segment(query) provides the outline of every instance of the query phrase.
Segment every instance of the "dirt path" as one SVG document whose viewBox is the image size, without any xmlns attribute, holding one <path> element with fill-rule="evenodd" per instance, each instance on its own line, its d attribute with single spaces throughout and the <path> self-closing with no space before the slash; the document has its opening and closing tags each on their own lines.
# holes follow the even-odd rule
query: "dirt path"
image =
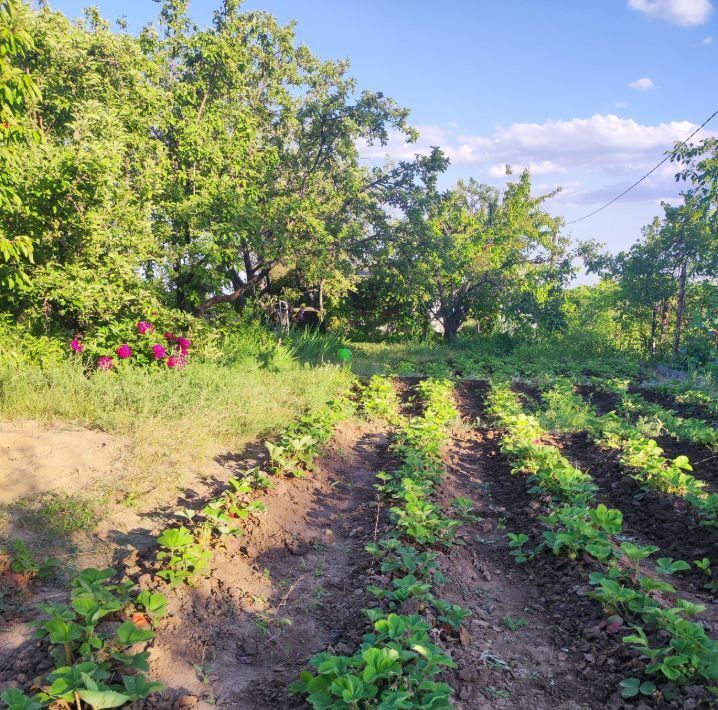
<svg viewBox="0 0 718 710">
<path fill-rule="evenodd" d="M 449 453 L 450 475 L 440 493 L 445 506 L 461 494 L 472 499 L 482 519 L 463 525 L 460 532 L 466 544 L 456 548 L 443 558 L 443 571 L 450 580 L 443 591 L 443 596 L 472 610 L 470 640 L 456 649 L 453 656 L 461 668 L 448 680 L 455 688 L 462 708 L 503 707 L 507 708 L 564 709 L 623 707 L 616 689 L 626 667 L 634 661 L 632 652 L 620 643 L 620 635 L 607 634 L 600 607 L 587 597 L 586 573 L 576 564 L 545 556 L 531 565 L 517 566 L 508 553 L 506 530 L 538 534 L 537 515 L 543 512 L 541 501 L 528 495 L 524 478 L 510 473 L 510 465 L 498 450 L 498 434 L 490 430 L 465 426 L 456 431 Z M 468 380 L 458 387 L 459 406 L 464 422 L 472 422 L 482 415 L 485 383 Z"/>
<path fill-rule="evenodd" d="M 263 498 L 268 512 L 250 525 L 245 536 L 229 542 L 226 550 L 215 553 L 211 574 L 192 588 L 181 588 L 170 593 L 170 615 L 162 625 L 152 649 L 152 676 L 174 690 L 174 698 L 169 692 L 155 707 L 176 707 L 178 702 L 192 703 L 198 698 L 198 707 L 245 708 L 261 709 L 301 707 L 303 702 L 288 695 L 288 688 L 313 655 L 330 647 L 340 653 L 352 653 L 358 645 L 367 622 L 361 611 L 371 600 L 365 590 L 367 556 L 362 547 L 373 538 L 384 516 L 377 508 L 373 486 L 375 473 L 386 466 L 387 438 L 383 430 L 344 423 L 314 473 L 303 479 L 282 480 Z"/>
</svg>

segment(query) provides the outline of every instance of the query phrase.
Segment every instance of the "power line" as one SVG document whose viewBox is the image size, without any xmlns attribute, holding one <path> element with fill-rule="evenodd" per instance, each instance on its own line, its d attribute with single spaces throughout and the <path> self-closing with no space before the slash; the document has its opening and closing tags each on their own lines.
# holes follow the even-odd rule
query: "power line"
<svg viewBox="0 0 718 710">
<path fill-rule="evenodd" d="M 577 223 L 589 218 L 607 208 L 625 195 L 642 182 L 667 161 L 668 161 L 678 148 L 684 145 L 713 119 L 718 113 L 718 109 L 710 116 L 692 133 L 669 153 L 660 162 L 644 175 L 618 195 L 600 207 L 586 215 L 578 219 L 566 223 L 566 226 Z"/>
</svg>

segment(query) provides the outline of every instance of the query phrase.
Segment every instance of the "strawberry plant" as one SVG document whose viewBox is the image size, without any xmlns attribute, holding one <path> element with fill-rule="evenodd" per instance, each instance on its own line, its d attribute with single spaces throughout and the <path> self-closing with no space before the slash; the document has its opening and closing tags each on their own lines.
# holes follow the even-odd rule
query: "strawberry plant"
<svg viewBox="0 0 718 710">
<path fill-rule="evenodd" d="M 314 708 L 347 707 L 363 708 L 374 707 L 417 707 L 439 709 L 450 708 L 451 687 L 433 680 L 443 667 L 456 667 L 452 660 L 431 642 L 428 625 L 419 617 L 391 614 L 374 622 L 374 633 L 366 635 L 360 649 L 352 656 L 335 656 L 328 653 L 317 654 L 310 663 L 315 672 L 305 671 L 291 687 L 291 693 L 305 695 L 308 703 Z"/>
<path fill-rule="evenodd" d="M 642 681 L 638 678 L 631 677 L 624 679 L 618 684 L 621 689 L 621 696 L 626 699 L 638 697 L 640 695 L 650 697 L 656 692 L 656 688 L 655 684 L 649 681 Z"/>
<path fill-rule="evenodd" d="M 133 599 L 134 583 L 111 583 L 115 569 L 89 569 L 82 571 L 72 582 L 71 605 L 53 604 L 39 604 L 43 617 L 34 623 L 39 638 L 47 637 L 52 647 L 52 654 L 57 667 L 49 673 L 39 692 L 32 699 L 17 691 L 5 693 L 2 697 L 9 707 L 28 710 L 47 704 L 71 705 L 79 710 L 84 707 L 115 707 L 143 699 L 163 688 L 162 684 L 149 681 L 146 676 L 148 652 L 133 652 L 134 647 L 154 639 L 154 632 L 139 627 L 127 618 L 114 629 L 103 626 L 103 619 L 130 616 L 137 606 L 147 609 L 148 605 L 156 612 L 167 606 L 167 600 L 161 595 L 142 592 Z"/>
<path fill-rule="evenodd" d="M 41 579 L 46 579 L 55 575 L 60 565 L 60 561 L 54 558 L 49 558 L 39 562 L 34 556 L 25 542 L 19 539 L 15 539 L 12 544 L 13 549 L 12 560 L 10 566 L 13 572 L 29 577 L 37 576 Z"/>
<path fill-rule="evenodd" d="M 680 571 L 686 571 L 690 569 L 690 565 L 686 562 L 682 560 L 673 560 L 673 558 L 667 557 L 661 557 L 656 562 L 656 568 L 658 572 L 667 575 L 671 575 Z"/>
<path fill-rule="evenodd" d="M 610 536 L 621 532 L 622 516 L 620 511 L 608 508 L 601 504 L 595 508 L 576 506 L 567 506 L 554 510 L 548 515 L 540 518 L 548 528 L 543 534 L 545 544 L 555 555 L 564 554 L 571 559 L 576 559 L 578 555 L 586 553 L 600 560 L 608 560 L 615 552 Z"/>
<path fill-rule="evenodd" d="M 525 551 L 524 546 L 529 540 L 528 536 L 523 533 L 513 533 L 509 532 L 507 535 L 509 540 L 510 554 L 519 565 L 535 558 L 537 551 Z"/>
<path fill-rule="evenodd" d="M 402 420 L 399 410 L 398 397 L 394 386 L 390 378 L 374 375 L 364 387 L 361 392 L 361 406 L 366 416 L 370 419 L 380 419 L 394 425 L 399 425 Z"/>
<path fill-rule="evenodd" d="M 374 557 L 382 560 L 380 571 L 384 574 L 390 574 L 394 572 L 402 572 L 415 575 L 421 580 L 431 576 L 436 584 L 441 584 L 445 579 L 438 569 L 436 561 L 439 553 L 428 551 L 421 551 L 415 547 L 402 544 L 398 538 L 388 538 L 377 543 L 368 544 L 364 549 Z"/>
<path fill-rule="evenodd" d="M 212 555 L 211 550 L 205 548 L 198 544 L 190 531 L 184 527 L 169 528 L 162 532 L 156 542 L 163 548 L 157 555 L 157 559 L 163 563 L 164 568 L 157 575 L 169 582 L 172 587 L 185 582 L 191 582 L 194 576 L 205 570 L 209 563 Z"/>
<path fill-rule="evenodd" d="M 314 708 L 345 707 L 407 707 L 450 708 L 451 687 L 433 680 L 443 666 L 453 666 L 452 660 L 430 641 L 430 628 L 420 616 L 403 616 L 385 612 L 395 610 L 410 599 L 418 600 L 421 608 L 434 607 L 439 621 L 450 628 L 458 629 L 469 613 L 461 607 L 439 599 L 433 593 L 433 586 L 443 583 L 444 579 L 436 566 L 436 552 L 420 550 L 416 545 L 442 543 L 450 545 L 453 531 L 460 522 L 446 517 L 438 506 L 428 500 L 445 473 L 441 449 L 447 438 L 446 428 L 457 415 L 450 396 L 450 382 L 426 380 L 417 389 L 425 399 L 424 415 L 402 423 L 392 447 L 403 463 L 393 472 L 378 472 L 376 489 L 392 502 L 391 518 L 397 529 L 397 535 L 367 546 L 367 552 L 381 560 L 381 573 L 393 575 L 385 586 L 371 585 L 368 590 L 382 603 L 383 608 L 365 610 L 374 627 L 374 633 L 365 635 L 360 649 L 351 657 L 320 654 L 310 661 L 315 672 L 305 671 L 292 687 L 292 692 L 306 696 L 308 703 Z"/>
</svg>

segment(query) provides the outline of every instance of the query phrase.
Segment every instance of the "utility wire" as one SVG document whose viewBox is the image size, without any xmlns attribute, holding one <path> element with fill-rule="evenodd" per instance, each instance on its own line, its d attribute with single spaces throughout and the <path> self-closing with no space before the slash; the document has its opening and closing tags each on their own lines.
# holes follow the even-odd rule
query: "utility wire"
<svg viewBox="0 0 718 710">
<path fill-rule="evenodd" d="M 638 185 L 648 177 L 673 156 L 676 150 L 684 145 L 713 119 L 718 115 L 718 109 L 710 116 L 692 133 L 661 160 L 658 164 L 618 195 L 600 207 L 586 215 L 578 219 L 567 222 L 566 226 L 577 223 L 589 218 L 605 209 L 617 201 Z"/>
</svg>

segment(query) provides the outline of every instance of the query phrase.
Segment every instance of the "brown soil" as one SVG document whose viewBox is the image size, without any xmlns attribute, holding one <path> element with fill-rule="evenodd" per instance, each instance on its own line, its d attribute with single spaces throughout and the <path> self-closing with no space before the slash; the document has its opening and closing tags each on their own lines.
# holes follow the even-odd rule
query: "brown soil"
<svg viewBox="0 0 718 710">
<path fill-rule="evenodd" d="M 632 653 L 620 644 L 620 634 L 608 634 L 600 607 L 587 597 L 587 573 L 577 564 L 545 556 L 528 565 L 517 565 L 509 553 L 506 531 L 525 532 L 535 539 L 541 534 L 538 516 L 546 511 L 544 502 L 528 494 L 524 477 L 511 474 L 510 465 L 498 449 L 499 433 L 486 429 L 462 429 L 456 432 L 448 457 L 452 466 L 441 497 L 451 500 L 461 494 L 472 499 L 482 519 L 463 526 L 460 532 L 467 545 L 455 549 L 444 560 L 444 572 L 451 580 L 442 595 L 472 610 L 471 643 L 459 647 L 454 656 L 461 667 L 450 680 L 467 708 L 482 707 L 533 708 L 585 708 L 622 707 L 622 702 L 615 694 L 622 670 L 633 662 Z M 485 383 L 467 380 L 459 387 L 459 407 L 465 421 L 482 417 Z M 490 700 L 497 690 L 507 692 L 506 698 Z M 501 668 L 492 657 L 503 660 L 507 667 Z M 518 621 L 519 627 L 509 631 L 512 621 Z"/>
<path fill-rule="evenodd" d="M 61 491 L 68 494 L 83 490 L 121 475 L 126 454 L 126 444 L 119 438 L 100 432 L 67 425 L 45 424 L 34 421 L 20 420 L 0 423 L 0 505 L 6 505 L 16 500 L 52 491 Z"/>
<path fill-rule="evenodd" d="M 640 675 L 646 662 L 620 640 L 631 629 L 627 621 L 616 634 L 608 633 L 602 608 L 587 596 L 590 563 L 574 562 L 544 554 L 529 564 L 517 566 L 511 559 L 504 531 L 525 532 L 536 542 L 543 528 L 537 517 L 545 512 L 545 500 L 528 495 L 524 477 L 510 474 L 510 465 L 498 450 L 499 433 L 484 429 L 459 432 L 451 449 L 452 473 L 444 497 L 467 496 L 474 500 L 484 519 L 461 529 L 468 544 L 447 557 L 448 596 L 472 609 L 471 643 L 454 654 L 460 666 L 476 669 L 473 673 L 459 671 L 451 683 L 458 688 L 459 697 L 468 697 L 467 708 L 489 706 L 481 689 L 489 686 L 508 690 L 509 697 L 490 705 L 523 708 L 605 708 L 636 707 L 621 698 L 617 690 L 621 678 Z M 691 544 L 691 536 L 686 534 L 683 510 L 674 511 L 678 521 L 673 522 L 666 509 L 643 511 L 630 494 L 623 494 L 614 501 L 625 513 L 627 536 L 640 542 L 668 542 L 672 535 L 674 546 L 663 548 L 663 554 L 691 560 L 709 548 L 693 544 L 693 557 L 683 554 Z M 465 381 L 459 391 L 463 418 L 474 420 L 482 414 L 485 383 Z M 712 606 L 710 596 L 702 592 L 700 576 L 691 575 L 685 579 L 673 580 L 682 596 Z M 558 438 L 567 455 L 578 465 L 587 463 L 578 457 L 580 442 L 586 455 L 604 455 L 579 435 Z M 698 707 L 698 698 L 705 698 L 705 691 L 696 687 L 687 689 L 687 696 L 660 707 Z M 487 649 L 509 662 L 510 673 L 481 664 L 481 649 Z M 499 622 L 505 617 L 523 618 L 528 624 L 511 633 Z M 716 630 L 716 608 L 700 616 L 709 631 Z M 594 463 L 590 471 L 602 488 L 601 500 L 606 482 L 596 472 Z M 625 481 L 625 475 L 619 470 L 620 481 Z M 644 706 L 651 705 L 653 701 L 644 699 Z"/>
<path fill-rule="evenodd" d="M 693 468 L 691 473 L 697 478 L 707 483 L 705 491 L 718 492 L 718 453 L 710 448 L 699 444 L 695 444 L 668 436 L 655 437 L 657 442 L 664 450 L 666 455 L 671 458 L 681 455 L 687 456 Z"/>
<path fill-rule="evenodd" d="M 262 497 L 268 511 L 248 524 L 245 536 L 232 539 L 225 548 L 216 550 L 209 573 L 192 587 L 170 588 L 153 576 L 152 540 L 158 529 L 157 521 L 144 522 L 141 528 L 116 535 L 111 542 L 127 578 L 168 595 L 170 603 L 168 616 L 160 624 L 150 657 L 152 679 L 165 683 L 168 688 L 161 696 L 146 703 L 147 707 L 172 708 L 183 706 L 238 708 L 301 707 L 302 703 L 288 695 L 288 688 L 314 654 L 332 647 L 338 652 L 354 652 L 367 623 L 361 611 L 371 601 L 365 592 L 367 556 L 362 548 L 379 533 L 385 517 L 373 490 L 374 474 L 386 466 L 387 438 L 382 429 L 343 423 L 312 475 L 299 479 L 277 479 L 276 486 Z M 36 612 L 24 607 L 16 621 L 0 633 L 0 689 L 13 682 L 29 688 L 30 678 L 51 668 L 45 643 L 32 640 L 27 622 Z M 61 602 L 65 593 L 39 584 L 30 593 L 33 603 L 48 597 Z M 201 508 L 203 497 L 189 490 L 181 505 Z M 211 485 L 201 492 L 210 497 Z"/>
<path fill-rule="evenodd" d="M 611 411 L 615 411 L 619 403 L 618 397 L 614 393 L 602 391 L 590 386 L 584 385 L 578 385 L 575 390 L 588 401 L 595 409 L 598 415 L 605 415 Z"/>
<path fill-rule="evenodd" d="M 622 511 L 624 536 L 637 544 L 651 544 L 660 547 L 660 552 L 655 556 L 667 556 L 687 561 L 690 565 L 693 560 L 708 557 L 714 564 L 718 563 L 718 531 L 699 526 L 699 519 L 687 504 L 678 498 L 651 491 L 638 500 L 640 485 L 619 466 L 617 452 L 610 450 L 603 450 L 588 440 L 584 433 L 559 435 L 558 440 L 561 451 L 577 468 L 590 474 L 599 486 L 597 501 Z M 714 608 L 714 597 L 701 588 L 706 579 L 702 573 L 694 568 L 690 573 L 683 573 L 670 579 L 687 592 L 701 594 L 709 607 L 707 621 L 718 631 L 718 608 Z"/>
<path fill-rule="evenodd" d="M 669 458 L 674 458 L 680 455 L 686 455 L 693 466 L 693 475 L 697 478 L 706 482 L 706 492 L 718 492 L 718 454 L 708 447 L 676 439 L 670 436 L 654 437 Z M 612 393 L 605 392 L 589 386 L 581 386 L 576 389 L 584 398 L 588 400 L 600 415 L 604 414 L 615 409 L 618 403 L 618 397 Z"/>
<path fill-rule="evenodd" d="M 530 412 L 536 411 L 541 405 L 541 395 L 540 391 L 536 386 L 524 381 L 519 381 L 512 383 L 512 389 L 517 392 L 524 408 Z"/>
<path fill-rule="evenodd" d="M 400 411 L 403 416 L 408 417 L 420 416 L 423 408 L 420 400 L 417 396 L 417 385 L 422 381 L 423 377 L 402 377 L 398 378 L 394 378 L 393 382 L 399 398 Z"/>
<path fill-rule="evenodd" d="M 629 387 L 629 392 L 639 394 L 648 401 L 659 405 L 674 412 L 682 417 L 702 419 L 711 423 L 716 424 L 718 418 L 706 408 L 698 404 L 690 404 L 677 401 L 673 395 L 657 391 L 647 387 L 640 387 L 633 385 Z"/>
</svg>

